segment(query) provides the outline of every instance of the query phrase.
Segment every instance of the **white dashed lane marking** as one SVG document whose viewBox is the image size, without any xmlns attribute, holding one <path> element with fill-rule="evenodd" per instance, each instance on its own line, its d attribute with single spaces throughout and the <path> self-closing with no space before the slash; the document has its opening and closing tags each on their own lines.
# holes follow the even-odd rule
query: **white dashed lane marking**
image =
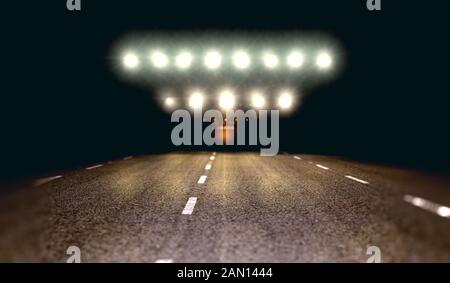
<svg viewBox="0 0 450 283">
<path fill-rule="evenodd" d="M 89 167 L 87 167 L 86 170 L 90 170 L 98 168 L 103 166 L 103 164 L 98 164 L 100 165 L 96 165 Z"/>
<path fill-rule="evenodd" d="M 297 156 L 295 156 L 292 158 L 299 160 L 301 160 L 301 157 Z"/>
<path fill-rule="evenodd" d="M 369 184 L 369 182 L 365 181 L 349 175 L 346 175 L 345 177 L 352 180 L 365 184 Z"/>
<path fill-rule="evenodd" d="M 185 208 L 184 209 L 182 212 L 183 215 L 188 215 L 192 214 L 193 211 L 196 203 L 197 201 L 197 197 L 190 197 L 186 204 Z"/>
<path fill-rule="evenodd" d="M 173 263 L 173 260 L 171 259 L 159 259 L 154 262 L 156 263 Z"/>
<path fill-rule="evenodd" d="M 436 214 L 441 217 L 448 218 L 450 218 L 450 208 L 442 205 L 437 204 L 422 198 L 409 195 L 405 195 L 404 197 L 404 201 L 413 205 L 414 206 L 421 208 L 428 211 Z"/>
<path fill-rule="evenodd" d="M 37 179 L 34 183 L 34 186 L 39 186 L 52 181 L 63 177 L 64 176 L 59 175 L 57 176 L 56 176 L 44 178 Z"/>
<path fill-rule="evenodd" d="M 320 168 L 325 170 L 329 170 L 329 168 L 325 166 L 318 164 L 315 165 Z"/>
<path fill-rule="evenodd" d="M 207 164 L 205 167 L 205 170 L 210 170 L 212 166 L 211 164 Z"/>
<path fill-rule="evenodd" d="M 200 177 L 198 181 L 198 184 L 202 184 L 205 183 L 207 176 L 204 175 Z"/>
<path fill-rule="evenodd" d="M 211 156 L 210 159 L 210 160 L 214 160 L 215 158 L 215 156 Z"/>
<path fill-rule="evenodd" d="M 124 157 L 123 160 L 129 160 L 133 158 L 133 156 L 126 156 L 128 157 Z"/>
</svg>

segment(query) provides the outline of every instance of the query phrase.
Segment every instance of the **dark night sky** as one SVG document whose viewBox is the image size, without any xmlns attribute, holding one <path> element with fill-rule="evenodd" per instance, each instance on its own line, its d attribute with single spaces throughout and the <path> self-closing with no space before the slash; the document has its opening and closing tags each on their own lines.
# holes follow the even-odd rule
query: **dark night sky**
<svg viewBox="0 0 450 283">
<path fill-rule="evenodd" d="M 283 150 L 336 154 L 356 158 L 441 169 L 449 168 L 448 106 L 449 94 L 446 85 L 448 70 L 448 18 L 444 1 L 383 1 L 383 12 L 366 11 L 365 0 L 341 1 L 188 1 L 83 1 L 83 11 L 79 13 L 65 11 L 65 0 L 53 1 L 18 1 L 14 4 L 2 4 L 2 17 L 3 80 L 1 93 L 2 101 L 2 161 L 4 168 L 1 176 L 7 178 L 74 166 L 88 162 L 131 154 L 173 150 L 170 141 L 170 117 L 155 104 L 149 91 L 120 81 L 110 67 L 108 56 L 114 43 L 130 31 L 173 30 L 202 31 L 206 29 L 237 31 L 315 30 L 330 33 L 338 38 L 346 51 L 346 68 L 334 82 L 317 89 L 306 98 L 300 111 L 281 122 L 281 146 Z"/>
</svg>

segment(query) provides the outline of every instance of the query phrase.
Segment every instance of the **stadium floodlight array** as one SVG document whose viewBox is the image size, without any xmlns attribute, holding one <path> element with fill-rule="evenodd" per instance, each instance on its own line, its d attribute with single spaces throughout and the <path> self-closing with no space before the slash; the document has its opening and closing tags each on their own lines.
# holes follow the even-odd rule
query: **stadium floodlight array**
<svg viewBox="0 0 450 283">
<path fill-rule="evenodd" d="M 143 71 L 147 70 L 160 71 L 166 71 L 170 69 L 169 75 L 176 75 L 173 70 L 185 71 L 195 67 L 205 68 L 205 70 L 216 71 L 230 66 L 237 71 L 250 71 L 252 67 L 259 69 L 263 68 L 269 71 L 278 70 L 293 71 L 297 71 L 301 69 L 306 61 L 310 60 L 315 63 L 315 67 L 319 70 L 330 70 L 333 66 L 333 56 L 329 51 L 323 50 L 317 52 L 317 54 L 312 54 L 311 58 L 307 58 L 304 53 L 298 49 L 288 52 L 289 53 L 270 51 L 251 53 L 240 50 L 235 51 L 230 54 L 216 50 L 210 50 L 203 53 L 194 53 L 190 51 L 183 50 L 177 53 L 173 54 L 160 50 L 150 51 L 148 56 L 145 52 L 129 51 L 124 52 L 122 56 L 122 65 L 125 70 L 134 71 Z"/>
<path fill-rule="evenodd" d="M 289 113 L 299 102 L 301 98 L 294 89 L 309 89 L 335 77 L 342 66 L 342 50 L 333 38 L 323 35 L 292 32 L 276 33 L 232 33 L 210 32 L 191 34 L 189 33 L 163 33 L 135 34 L 123 39 L 116 46 L 111 57 L 114 68 L 121 77 L 130 82 L 147 86 L 154 90 L 173 89 L 183 90 L 184 94 L 172 95 L 163 94 L 157 97 L 165 109 L 185 108 L 190 109 L 214 107 L 225 110 L 234 108 L 265 109 L 278 109 Z M 184 93 L 193 84 L 201 87 L 189 90 L 189 94 Z M 221 85 L 233 86 L 225 88 L 210 90 Z M 250 89 L 254 85 L 262 86 L 258 89 Z M 237 91 L 236 88 L 245 88 L 245 91 Z M 286 84 L 293 87 L 283 89 Z"/>
<path fill-rule="evenodd" d="M 214 90 L 206 91 L 199 88 L 193 88 L 179 91 L 171 90 L 165 90 L 160 93 L 159 98 L 161 104 L 166 110 L 171 111 L 175 109 L 181 108 L 193 110 L 200 109 L 209 109 L 211 108 L 224 110 L 243 109 L 278 109 L 284 112 L 290 112 L 296 104 L 299 95 L 292 88 L 288 87 L 273 89 L 269 91 L 258 88 L 254 88 L 247 90 L 239 90 L 228 87 L 224 87 Z"/>
<path fill-rule="evenodd" d="M 127 80 L 140 81 L 147 83 L 162 85 L 166 84 L 192 82 L 198 83 L 216 81 L 242 81 L 251 82 L 265 81 L 287 83 L 312 83 L 319 82 L 334 76 L 341 66 L 341 49 L 334 39 L 329 36 L 294 32 L 276 33 L 206 33 L 193 34 L 172 33 L 144 33 L 131 35 L 121 40 L 113 50 L 114 66 Z"/>
</svg>

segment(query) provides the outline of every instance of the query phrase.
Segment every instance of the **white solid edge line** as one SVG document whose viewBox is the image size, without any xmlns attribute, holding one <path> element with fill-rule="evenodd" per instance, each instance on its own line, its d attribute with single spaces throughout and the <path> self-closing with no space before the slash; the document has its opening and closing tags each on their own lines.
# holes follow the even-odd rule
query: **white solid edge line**
<svg viewBox="0 0 450 283">
<path fill-rule="evenodd" d="M 329 170 L 329 168 L 325 166 L 318 164 L 315 165 L 320 168 L 325 170 Z"/>
<path fill-rule="evenodd" d="M 369 184 L 369 182 L 365 181 L 349 175 L 346 175 L 345 177 L 352 180 L 365 184 Z"/>
<path fill-rule="evenodd" d="M 183 208 L 182 214 L 184 215 L 188 215 L 192 214 L 193 211 L 196 203 L 197 201 L 197 197 L 190 197 L 187 202 L 184 209 Z"/>
<path fill-rule="evenodd" d="M 207 164 L 205 167 L 205 170 L 210 170 L 212 166 L 211 164 Z"/>
<path fill-rule="evenodd" d="M 419 197 L 417 197 L 410 195 L 405 195 L 403 199 L 404 199 L 405 202 L 412 204 L 412 205 L 423 209 L 436 214 L 441 217 L 448 218 L 450 218 L 450 207 L 444 206 L 430 201 Z"/>
<path fill-rule="evenodd" d="M 203 175 L 202 177 L 201 175 L 198 181 L 199 184 L 201 184 L 205 183 L 207 176 Z"/>
<path fill-rule="evenodd" d="M 103 164 L 98 164 L 100 165 L 96 165 L 89 167 L 87 167 L 86 170 L 90 170 L 98 168 L 103 166 Z"/>
<path fill-rule="evenodd" d="M 297 156 L 295 156 L 292 158 L 299 160 L 301 160 L 301 158 Z"/>
<path fill-rule="evenodd" d="M 55 176 L 44 178 L 37 179 L 34 183 L 34 186 L 39 186 L 52 181 L 63 177 L 62 175 L 59 175 Z"/>
</svg>

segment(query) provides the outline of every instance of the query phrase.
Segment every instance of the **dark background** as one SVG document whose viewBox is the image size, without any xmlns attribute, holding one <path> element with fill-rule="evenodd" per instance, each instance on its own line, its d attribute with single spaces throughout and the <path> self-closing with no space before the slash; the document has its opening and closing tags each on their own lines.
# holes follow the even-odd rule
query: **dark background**
<svg viewBox="0 0 450 283">
<path fill-rule="evenodd" d="M 448 5 L 441 1 L 382 1 L 383 12 L 370 12 L 366 10 L 366 0 L 338 1 L 329 0 L 261 1 L 96 1 L 82 0 L 83 12 L 67 12 L 65 0 L 50 1 L 17 1 L 0 4 L 2 31 L 2 85 L 0 90 L 2 103 L 1 142 L 1 179 L 12 179 L 127 155 L 175 150 L 170 141 L 170 116 L 162 111 L 153 99 L 151 91 L 122 82 L 113 71 L 108 56 L 117 40 L 131 31 L 201 31 L 213 29 L 229 31 L 287 31 L 291 30 L 322 31 L 337 37 L 346 52 L 346 67 L 336 80 L 317 89 L 306 98 L 300 111 L 281 121 L 281 150 L 340 155 L 352 158 L 446 171 L 450 167 L 448 98 L 450 94 L 447 88 L 448 65 Z"/>
</svg>

